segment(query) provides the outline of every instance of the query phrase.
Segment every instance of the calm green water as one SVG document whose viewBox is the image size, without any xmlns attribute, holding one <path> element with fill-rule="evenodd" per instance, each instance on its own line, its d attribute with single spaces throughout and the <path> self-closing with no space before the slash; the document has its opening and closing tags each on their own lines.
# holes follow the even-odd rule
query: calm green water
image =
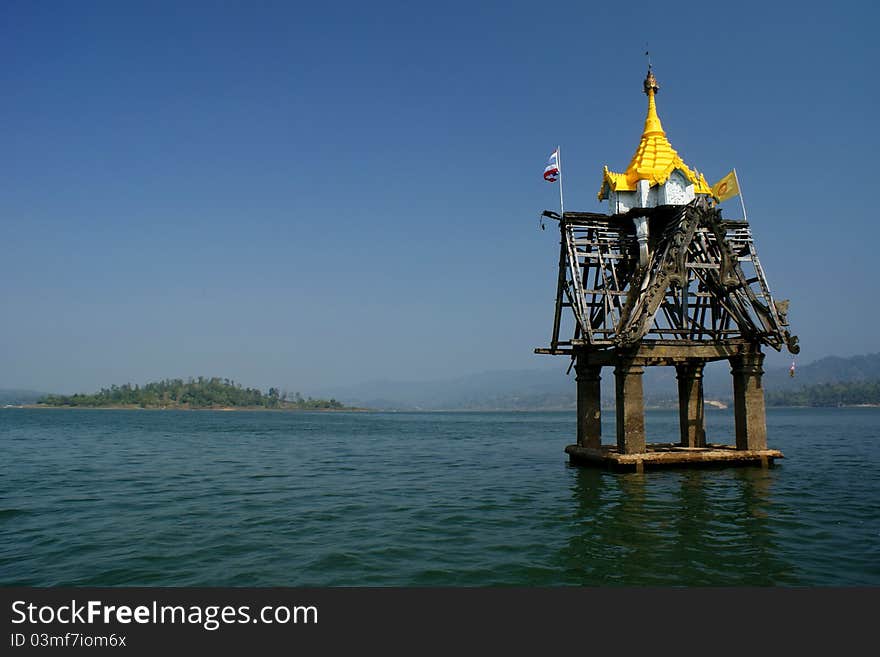
<svg viewBox="0 0 880 657">
<path fill-rule="evenodd" d="M 574 436 L 574 413 L 355 414 L 90 411 L 0 409 L 0 585 L 347 586 L 384 585 L 880 585 L 880 409 L 771 410 L 767 418 L 771 444 L 787 455 L 774 469 L 684 470 L 618 474 L 569 466 L 562 449 Z M 652 438 L 673 438 L 678 428 L 673 412 L 648 412 L 648 430 Z M 708 420 L 710 440 L 722 440 L 733 433 L 730 411 L 712 411 Z M 606 441 L 613 436 L 611 417 L 606 417 Z"/>
</svg>

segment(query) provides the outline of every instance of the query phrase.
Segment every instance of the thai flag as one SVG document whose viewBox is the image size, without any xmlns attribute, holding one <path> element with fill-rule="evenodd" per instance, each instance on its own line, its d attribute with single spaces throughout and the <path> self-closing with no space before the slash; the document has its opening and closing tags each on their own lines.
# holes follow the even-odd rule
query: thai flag
<svg viewBox="0 0 880 657">
<path fill-rule="evenodd" d="M 556 182 L 560 172 L 558 164 L 558 148 L 550 156 L 544 171 L 544 179 L 548 182 Z"/>
</svg>

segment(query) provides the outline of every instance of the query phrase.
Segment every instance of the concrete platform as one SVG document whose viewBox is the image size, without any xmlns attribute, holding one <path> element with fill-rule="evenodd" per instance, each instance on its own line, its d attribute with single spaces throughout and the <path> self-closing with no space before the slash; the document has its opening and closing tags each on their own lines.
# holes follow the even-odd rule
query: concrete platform
<svg viewBox="0 0 880 657">
<path fill-rule="evenodd" d="M 616 445 L 604 445 L 599 448 L 588 448 L 575 445 L 568 445 L 565 450 L 573 464 L 605 467 L 616 470 L 643 472 L 646 469 L 677 467 L 715 467 L 748 466 L 770 467 L 775 459 L 784 458 L 782 451 L 769 449 L 761 450 L 737 450 L 734 445 L 710 444 L 705 447 L 686 447 L 673 443 L 656 443 L 646 445 L 647 452 L 632 454 L 620 454 Z"/>
</svg>

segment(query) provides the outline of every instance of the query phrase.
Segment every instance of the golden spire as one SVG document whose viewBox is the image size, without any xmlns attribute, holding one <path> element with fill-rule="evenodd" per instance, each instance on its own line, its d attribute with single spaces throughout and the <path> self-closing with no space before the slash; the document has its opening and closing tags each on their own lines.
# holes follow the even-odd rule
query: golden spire
<svg viewBox="0 0 880 657">
<path fill-rule="evenodd" d="M 644 92 L 648 97 L 649 102 L 647 115 L 643 134 L 657 134 L 665 136 L 659 117 L 656 110 L 655 96 L 660 88 L 650 68 L 643 84 Z"/>
<path fill-rule="evenodd" d="M 604 169 L 602 186 L 598 195 L 600 201 L 607 198 L 610 191 L 635 191 L 638 180 L 648 180 L 652 186 L 665 183 L 674 170 L 680 170 L 687 180 L 694 185 L 694 193 L 711 194 L 711 189 L 701 174 L 693 171 L 685 164 L 667 139 L 657 112 L 655 97 L 660 88 L 650 67 L 643 84 L 644 91 L 648 98 L 648 108 L 643 131 L 638 148 L 624 173 L 617 173 Z"/>
</svg>

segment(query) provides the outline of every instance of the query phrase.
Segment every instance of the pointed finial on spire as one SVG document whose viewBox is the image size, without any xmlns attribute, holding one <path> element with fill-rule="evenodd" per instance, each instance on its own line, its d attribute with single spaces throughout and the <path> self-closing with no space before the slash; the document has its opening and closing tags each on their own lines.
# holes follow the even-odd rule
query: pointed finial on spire
<svg viewBox="0 0 880 657">
<path fill-rule="evenodd" d="M 643 84 L 644 92 L 648 97 L 648 111 L 643 135 L 665 135 L 656 109 L 655 98 L 655 94 L 660 89 L 654 76 L 653 71 L 649 68 L 648 72 Z"/>
<path fill-rule="evenodd" d="M 657 82 L 650 65 L 649 66 L 648 72 L 643 84 L 644 92 L 647 96 L 652 96 L 658 92 L 660 87 Z"/>
</svg>

